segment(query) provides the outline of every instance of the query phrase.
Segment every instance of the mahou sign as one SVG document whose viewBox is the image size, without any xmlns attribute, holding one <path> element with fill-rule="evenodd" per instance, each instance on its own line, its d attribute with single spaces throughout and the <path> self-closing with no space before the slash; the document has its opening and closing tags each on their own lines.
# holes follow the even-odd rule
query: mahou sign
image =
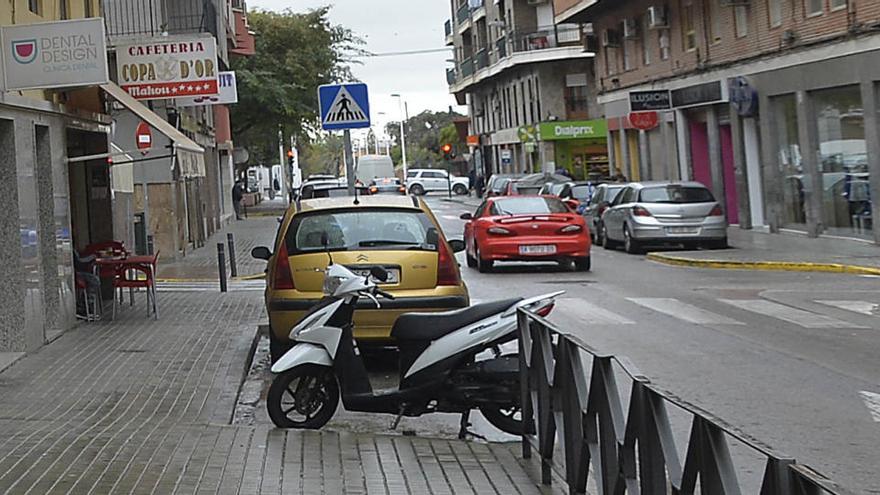
<svg viewBox="0 0 880 495">
<path fill-rule="evenodd" d="M 214 37 L 201 37 L 197 38 L 168 38 L 154 39 L 117 47 L 117 72 L 119 85 L 136 99 L 158 99 L 215 95 L 219 93 L 216 43 Z"/>
</svg>

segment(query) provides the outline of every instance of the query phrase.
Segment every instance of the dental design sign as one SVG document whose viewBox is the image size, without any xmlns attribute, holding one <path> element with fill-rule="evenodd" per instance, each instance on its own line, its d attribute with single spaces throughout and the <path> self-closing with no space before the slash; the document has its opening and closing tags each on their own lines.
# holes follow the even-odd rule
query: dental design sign
<svg viewBox="0 0 880 495">
<path fill-rule="evenodd" d="M 212 36 L 181 38 L 171 37 L 155 38 L 117 47 L 117 66 L 118 84 L 134 98 L 142 100 L 208 96 L 217 95 L 219 91 L 216 43 Z"/>
<path fill-rule="evenodd" d="M 5 90 L 46 89 L 89 86 L 103 84 L 109 81 L 105 31 L 102 17 L 76 20 L 0 27 L 0 44 L 2 48 L 3 81 Z"/>
</svg>

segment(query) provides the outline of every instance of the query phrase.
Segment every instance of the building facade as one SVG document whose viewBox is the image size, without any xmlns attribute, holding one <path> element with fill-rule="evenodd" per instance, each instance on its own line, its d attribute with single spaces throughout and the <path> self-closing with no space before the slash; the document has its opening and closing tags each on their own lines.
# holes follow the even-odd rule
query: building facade
<svg viewBox="0 0 880 495">
<path fill-rule="evenodd" d="M 0 184 L 0 243 L 6 258 L 0 284 L 0 295 L 5 303 L 0 306 L 0 352 L 27 352 L 35 349 L 75 324 L 75 299 L 73 285 L 73 249 L 77 246 L 113 239 L 110 208 L 110 174 L 105 160 L 90 160 L 71 163 L 67 158 L 107 152 L 110 117 L 105 114 L 99 87 L 77 89 L 0 91 L 0 171 L 3 180 Z M 100 16 L 99 1 L 41 2 L 15 0 L 0 4 L 0 25 L 9 26 Z"/>
<path fill-rule="evenodd" d="M 880 139 L 877 123 L 878 62 L 880 58 L 880 3 L 854 0 L 671 0 L 667 1 L 635 0 L 622 2 L 557 0 L 557 22 L 591 22 L 596 35 L 598 99 L 609 119 L 619 121 L 614 137 L 615 162 L 624 165 L 637 152 L 637 161 L 651 178 L 694 179 L 706 183 L 723 202 L 729 221 L 745 228 L 798 231 L 812 236 L 827 235 L 861 239 L 880 243 L 880 234 L 872 222 L 880 212 L 875 198 L 880 194 Z M 625 129 L 634 110 L 656 110 L 658 126 L 648 132 Z M 649 134 L 647 141 L 628 147 L 634 135 Z"/>
<path fill-rule="evenodd" d="M 450 0 L 451 18 L 446 24 L 446 44 L 454 48 L 455 67 L 447 69 L 447 83 L 460 104 L 468 104 L 470 124 L 471 141 L 476 163 L 482 174 L 552 171 L 560 167 L 569 168 L 575 177 L 584 178 L 592 173 L 606 175 L 608 171 L 605 135 L 592 120 L 600 116 L 596 105 L 592 53 L 586 50 L 584 26 L 576 23 L 555 23 L 553 2 L 522 0 Z"/>
</svg>

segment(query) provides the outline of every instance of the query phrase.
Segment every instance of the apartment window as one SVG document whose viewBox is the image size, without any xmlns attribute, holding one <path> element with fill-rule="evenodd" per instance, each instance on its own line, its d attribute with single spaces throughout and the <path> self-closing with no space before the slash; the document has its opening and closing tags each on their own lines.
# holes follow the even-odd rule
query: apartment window
<svg viewBox="0 0 880 495">
<path fill-rule="evenodd" d="M 604 55 L 606 70 L 606 75 L 610 76 L 615 73 L 616 57 L 616 52 L 614 48 L 607 46 L 604 49 L 605 57 Z"/>
<path fill-rule="evenodd" d="M 94 14 L 92 0 L 84 0 L 84 16 L 87 18 L 94 17 Z"/>
<path fill-rule="evenodd" d="M 670 57 L 670 39 L 668 30 L 661 30 L 658 34 L 658 42 L 660 58 L 662 60 L 668 60 Z"/>
<path fill-rule="evenodd" d="M 783 0 L 768 0 L 768 14 L 769 22 L 771 27 L 779 27 L 782 23 L 782 4 Z"/>
<path fill-rule="evenodd" d="M 840 9 L 846 8 L 848 3 L 848 0 L 830 0 L 830 4 L 831 8 L 832 11 Z"/>
<path fill-rule="evenodd" d="M 734 8 L 736 29 L 736 36 L 739 38 L 747 36 L 749 31 L 748 26 L 749 19 L 749 15 L 748 7 L 740 5 Z"/>
<path fill-rule="evenodd" d="M 69 19 L 69 15 L 68 0 L 59 0 L 59 16 L 61 20 L 65 20 Z"/>
<path fill-rule="evenodd" d="M 722 37 L 721 34 L 723 29 L 722 14 L 723 10 L 722 9 L 721 0 L 710 0 L 710 15 L 709 13 L 710 21 L 710 38 L 713 43 L 720 42 Z"/>
<path fill-rule="evenodd" d="M 682 13 L 682 31 L 683 47 L 685 51 L 696 50 L 696 32 L 694 14 L 694 8 L 692 4 L 687 4 L 683 6 Z"/>
<path fill-rule="evenodd" d="M 633 69 L 632 59 L 631 54 L 631 41 L 627 39 L 623 39 L 621 44 L 622 48 L 623 66 L 624 71 L 628 71 Z"/>
<path fill-rule="evenodd" d="M 28 9 L 33 13 L 38 15 L 42 15 L 42 0 L 28 0 Z"/>
<path fill-rule="evenodd" d="M 820 15 L 823 13 L 823 4 L 824 0 L 805 0 L 805 8 L 807 16 L 811 16 Z"/>
<path fill-rule="evenodd" d="M 650 36 L 649 37 L 650 32 L 647 17 L 639 18 L 639 25 L 642 26 L 642 31 L 643 35 L 641 40 L 643 56 L 643 65 L 650 65 L 652 57 L 651 51 Z"/>
</svg>

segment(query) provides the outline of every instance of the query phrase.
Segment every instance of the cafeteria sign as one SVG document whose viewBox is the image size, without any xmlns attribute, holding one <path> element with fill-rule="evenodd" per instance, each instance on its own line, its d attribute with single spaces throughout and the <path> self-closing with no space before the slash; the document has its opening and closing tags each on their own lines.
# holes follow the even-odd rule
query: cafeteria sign
<svg viewBox="0 0 880 495">
<path fill-rule="evenodd" d="M 540 140 L 545 141 L 563 140 L 584 139 L 606 138 L 607 130 L 607 125 L 604 119 L 595 119 L 597 120 L 582 121 L 548 122 L 539 124 L 539 132 Z"/>
<path fill-rule="evenodd" d="M 55 22 L 8 26 L 0 28 L 0 43 L 2 47 L 3 82 L 6 90 L 45 89 L 88 86 L 104 84 L 109 81 L 104 26 L 102 18 L 83 19 Z"/>
<path fill-rule="evenodd" d="M 162 37 L 117 47 L 117 71 L 119 85 L 133 97 L 140 100 L 217 95 L 219 91 L 216 40 L 210 36 L 193 38 Z"/>
</svg>

